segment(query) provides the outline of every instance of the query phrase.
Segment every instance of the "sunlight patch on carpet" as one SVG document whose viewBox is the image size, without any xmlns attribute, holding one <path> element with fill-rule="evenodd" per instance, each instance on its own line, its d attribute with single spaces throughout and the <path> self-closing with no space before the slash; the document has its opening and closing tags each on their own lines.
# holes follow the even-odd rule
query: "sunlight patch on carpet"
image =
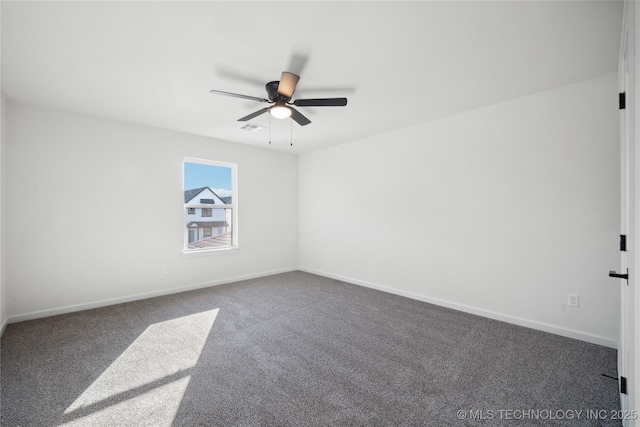
<svg viewBox="0 0 640 427">
<path fill-rule="evenodd" d="M 187 376 L 126 400 L 114 404 L 106 408 L 66 423 L 60 427 L 105 427 L 130 425 L 137 426 L 171 427 L 191 377 Z"/>
<path fill-rule="evenodd" d="M 219 310 L 216 309 L 162 322 L 151 325 L 90 385 L 65 411 L 65 415 L 76 418 L 63 426 L 87 425 L 91 416 L 91 425 L 102 425 L 100 421 L 133 423 L 139 425 L 146 425 L 142 420 L 154 420 L 154 425 L 171 425 L 189 382 L 191 369 L 196 365 Z M 140 417 L 141 424 L 136 421 Z"/>
</svg>

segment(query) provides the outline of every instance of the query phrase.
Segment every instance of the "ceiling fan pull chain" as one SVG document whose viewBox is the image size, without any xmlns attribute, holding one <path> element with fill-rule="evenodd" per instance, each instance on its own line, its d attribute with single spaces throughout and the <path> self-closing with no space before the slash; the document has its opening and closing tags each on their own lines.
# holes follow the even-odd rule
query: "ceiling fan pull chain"
<svg viewBox="0 0 640 427">
<path fill-rule="evenodd" d="M 293 125 L 292 127 L 293 120 L 290 119 L 290 143 L 291 147 L 293 145 L 292 142 L 292 131 Z"/>
<path fill-rule="evenodd" d="M 271 141 L 271 117 L 269 114 L 269 144 L 273 143 Z"/>
</svg>

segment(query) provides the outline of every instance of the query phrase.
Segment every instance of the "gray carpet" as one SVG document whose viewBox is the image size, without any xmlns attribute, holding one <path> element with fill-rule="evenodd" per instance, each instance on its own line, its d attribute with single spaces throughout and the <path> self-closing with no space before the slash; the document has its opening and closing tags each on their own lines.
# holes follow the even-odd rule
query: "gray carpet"
<svg viewBox="0 0 640 427">
<path fill-rule="evenodd" d="M 528 425 L 621 425 L 611 420 L 596 419 L 586 411 L 619 409 L 617 381 L 601 374 L 616 376 L 616 350 L 492 320 L 301 272 L 292 272 L 233 284 L 8 325 L 1 342 L 1 426 L 249 426 L 376 425 L 381 426 Z"/>
</svg>

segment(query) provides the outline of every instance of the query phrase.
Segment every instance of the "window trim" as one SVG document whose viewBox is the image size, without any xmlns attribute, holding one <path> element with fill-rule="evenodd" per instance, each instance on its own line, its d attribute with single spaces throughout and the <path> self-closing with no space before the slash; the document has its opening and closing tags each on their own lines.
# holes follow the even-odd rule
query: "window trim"
<svg viewBox="0 0 640 427">
<path fill-rule="evenodd" d="M 238 205 L 237 164 L 228 162 L 190 157 L 184 157 L 182 165 L 183 172 L 182 174 L 183 180 L 181 201 L 183 201 L 182 214 L 183 244 L 182 250 L 183 254 L 212 254 L 237 253 L 239 248 Z M 231 178 L 232 204 L 218 204 L 184 203 L 184 173 L 185 163 L 195 163 L 228 168 L 231 170 Z M 187 247 L 188 243 L 188 230 L 185 226 L 185 222 L 187 217 L 187 209 L 192 207 L 197 208 L 226 209 L 231 209 L 231 225 L 232 241 L 231 246 L 223 248 L 206 248 L 190 249 Z"/>
</svg>

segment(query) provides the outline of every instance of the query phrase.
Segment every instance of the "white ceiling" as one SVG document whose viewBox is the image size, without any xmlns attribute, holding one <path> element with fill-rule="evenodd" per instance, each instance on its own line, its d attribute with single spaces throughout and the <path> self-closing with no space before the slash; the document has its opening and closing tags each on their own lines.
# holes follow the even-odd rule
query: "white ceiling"
<svg viewBox="0 0 640 427">
<path fill-rule="evenodd" d="M 418 1 L 288 2 L 152 2 L 13 2 L 1 1 L 2 93 L 11 100 L 294 153 L 306 152 L 600 76 L 616 71 L 622 16 L 622 2 L 573 1 L 425 2 Z M 273 145 L 268 146 L 269 130 L 255 133 L 243 130 L 237 119 L 266 106 L 262 103 L 209 94 L 210 88 L 265 98 L 264 84 L 279 77 L 286 69 L 302 76 L 293 98 L 348 97 L 347 107 L 298 107 L 313 123 L 302 128 L 289 120 L 271 120 Z M 268 113 L 249 122 L 269 126 Z"/>
</svg>

